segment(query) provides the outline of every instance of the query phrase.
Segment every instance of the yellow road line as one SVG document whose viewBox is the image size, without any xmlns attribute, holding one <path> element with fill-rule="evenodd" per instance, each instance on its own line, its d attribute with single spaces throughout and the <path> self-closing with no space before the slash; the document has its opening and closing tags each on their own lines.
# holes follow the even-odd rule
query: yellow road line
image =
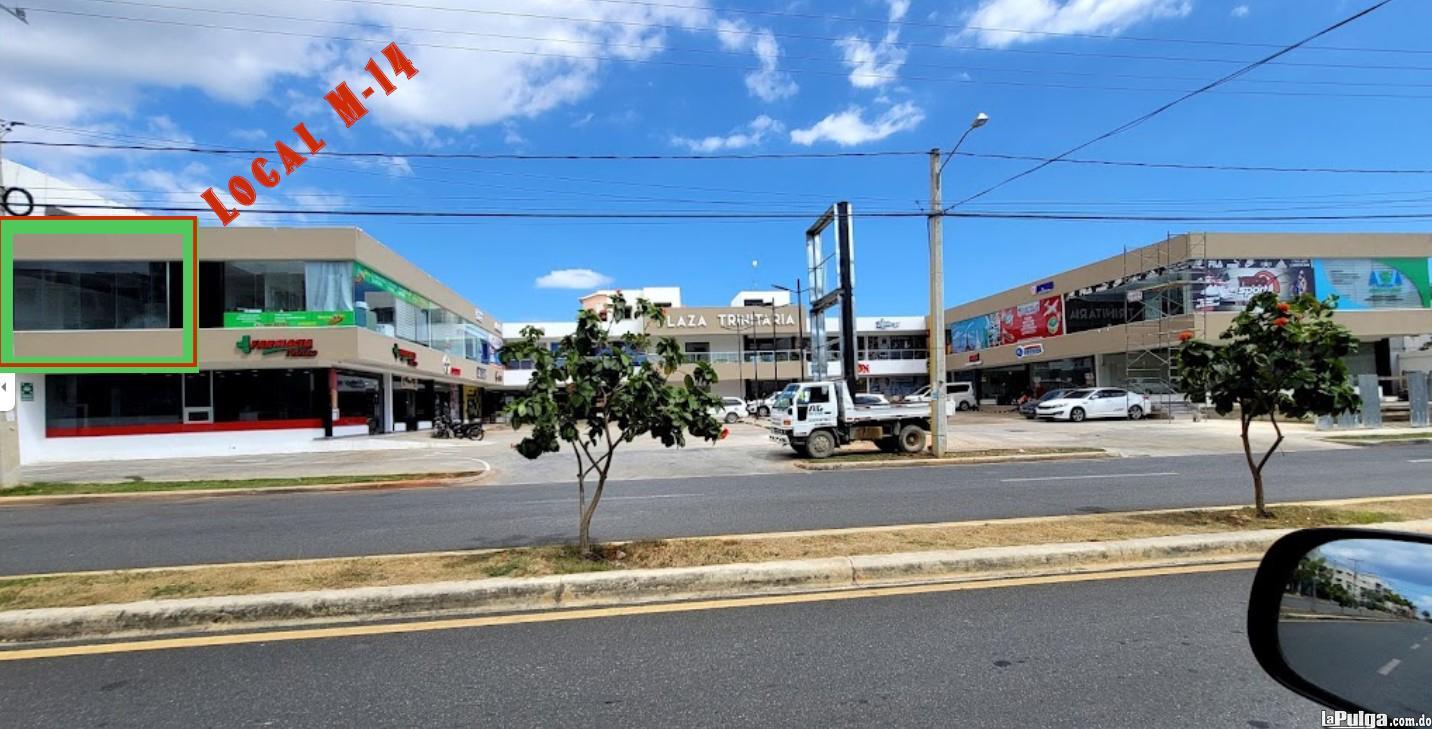
<svg viewBox="0 0 1432 729">
<path fill-rule="evenodd" d="M 984 581 L 881 587 L 840 591 L 598 608 L 398 623 L 368 624 L 261 632 L 237 633 L 0 651 L 0 662 L 176 649 L 397 634 L 616 617 L 689 612 L 722 609 L 805 603 L 1080 582 L 1245 570 L 1256 568 L 1258 561 L 1237 562 L 1000 579 Z"/>
</svg>

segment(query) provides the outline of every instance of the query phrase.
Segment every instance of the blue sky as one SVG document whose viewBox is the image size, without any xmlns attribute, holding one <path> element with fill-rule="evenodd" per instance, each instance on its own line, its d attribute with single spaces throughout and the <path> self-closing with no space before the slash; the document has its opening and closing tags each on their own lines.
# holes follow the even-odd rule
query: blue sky
<svg viewBox="0 0 1432 729">
<path fill-rule="evenodd" d="M 335 151 L 617 154 L 922 150 L 952 144 L 977 111 L 993 119 L 964 144 L 969 153 L 1054 155 L 1274 50 L 1354 12 L 1373 0 L 859 0 L 725 3 L 694 0 L 535 0 L 531 3 L 357 0 L 268 0 L 221 6 L 193 0 L 57 0 L 31 13 L 28 27 L 0 15 L 0 117 L 37 124 L 11 138 L 105 143 L 174 140 L 210 145 L 271 148 L 275 139 L 298 145 L 290 127 L 302 120 Z M 917 210 L 927 193 L 926 159 L 913 157 L 744 161 L 616 161 L 314 160 L 268 191 L 236 225 L 359 225 L 503 320 L 567 318 L 589 283 L 682 286 L 687 304 L 724 304 L 737 289 L 792 281 L 802 270 L 804 221 L 505 221 L 378 219 L 339 215 L 265 216 L 257 208 L 642 211 L 703 210 L 820 212 L 835 200 L 851 199 L 856 211 Z M 1432 6 L 1415 0 L 1399 0 L 1318 42 L 1078 155 L 1087 158 L 1162 162 L 1376 168 L 1432 168 L 1426 136 L 1432 112 Z M 1188 215 L 1345 214 L 1432 211 L 1432 181 L 1424 175 L 1277 174 L 1054 165 L 972 203 L 967 210 Z M 1306 223 L 1068 222 L 957 219 L 946 222 L 947 302 L 953 305 L 1178 232 L 1193 230 L 1427 230 L 1427 220 Z M 197 205 L 200 191 L 248 170 L 248 158 L 6 146 L 5 155 L 131 204 Z M 857 301 L 862 315 L 919 314 L 927 306 L 924 220 L 857 218 Z M 368 117 L 346 130 L 321 98 L 339 80 L 363 89 L 361 67 L 392 38 L 420 70 L 390 97 L 373 96 Z M 961 157 L 946 168 L 946 199 L 960 199 L 1024 168 L 1029 163 Z M 589 269 L 573 289 L 539 287 L 538 278 L 564 269 Z"/>
</svg>

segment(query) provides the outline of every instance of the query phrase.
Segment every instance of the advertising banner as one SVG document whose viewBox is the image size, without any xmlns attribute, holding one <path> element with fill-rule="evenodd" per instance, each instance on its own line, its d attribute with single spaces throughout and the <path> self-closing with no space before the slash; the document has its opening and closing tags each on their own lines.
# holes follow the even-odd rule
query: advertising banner
<svg viewBox="0 0 1432 729">
<path fill-rule="evenodd" d="M 426 298 L 397 283 L 360 263 L 354 262 L 354 276 L 355 292 L 362 290 L 358 287 L 366 285 L 372 288 L 387 292 L 419 309 L 428 309 L 433 308 L 432 302 Z"/>
<path fill-rule="evenodd" d="M 355 322 L 354 311 L 299 311 L 297 312 L 224 312 L 223 324 L 224 328 L 287 327 L 312 327 L 353 326 Z"/>
<path fill-rule="evenodd" d="M 1191 269 L 1193 280 L 1192 293 L 1194 310 L 1202 312 L 1237 311 L 1243 310 L 1254 295 L 1267 291 L 1277 294 L 1280 300 L 1287 300 L 1306 292 L 1316 294 L 1312 262 L 1307 259 L 1211 259 L 1198 262 Z"/>
<path fill-rule="evenodd" d="M 1318 259 L 1313 262 L 1315 286 L 1320 297 L 1337 295 L 1339 310 L 1354 310 L 1401 308 L 1432 308 L 1432 285 L 1429 281 L 1432 259 L 1416 258 L 1381 258 L 1377 259 Z"/>
<path fill-rule="evenodd" d="M 1014 344 L 1024 340 L 1057 336 L 1063 333 L 1064 321 L 1062 297 L 1052 296 L 998 312 L 999 336 L 998 344 L 1003 345 Z"/>
<path fill-rule="evenodd" d="M 996 332 L 996 321 L 992 315 L 983 315 L 957 322 L 950 327 L 950 349 L 952 353 L 972 352 L 982 350 L 991 346 L 992 337 L 990 332 Z"/>
</svg>

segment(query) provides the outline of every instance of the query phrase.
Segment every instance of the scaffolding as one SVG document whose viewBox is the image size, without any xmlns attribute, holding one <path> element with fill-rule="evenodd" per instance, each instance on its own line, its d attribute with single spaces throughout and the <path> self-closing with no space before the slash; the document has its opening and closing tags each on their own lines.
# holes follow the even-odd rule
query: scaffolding
<svg viewBox="0 0 1432 729">
<path fill-rule="evenodd" d="M 1154 410 L 1172 419 L 1186 416 L 1194 410 L 1175 385 L 1176 369 L 1175 348 L 1181 331 L 1203 331 L 1204 317 L 1194 302 L 1193 289 L 1198 283 L 1197 271 L 1206 251 L 1206 234 L 1188 234 L 1180 236 L 1167 235 L 1163 241 L 1130 251 L 1125 247 L 1123 259 L 1124 282 L 1149 281 L 1145 287 L 1132 282 L 1125 291 L 1124 320 L 1125 345 L 1124 354 L 1124 383 L 1126 388 L 1143 393 L 1149 397 Z M 1174 251 L 1179 243 L 1183 250 Z"/>
</svg>

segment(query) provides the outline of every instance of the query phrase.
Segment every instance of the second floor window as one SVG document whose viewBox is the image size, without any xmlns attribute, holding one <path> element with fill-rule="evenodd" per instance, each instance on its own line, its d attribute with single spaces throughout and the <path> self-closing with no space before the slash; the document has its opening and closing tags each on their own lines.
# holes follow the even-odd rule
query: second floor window
<svg viewBox="0 0 1432 729">
<path fill-rule="evenodd" d="M 182 316 L 177 295 L 172 308 L 169 294 L 172 277 L 178 290 L 179 262 L 108 261 L 15 261 L 14 266 L 14 327 L 17 331 L 179 328 Z"/>
</svg>

